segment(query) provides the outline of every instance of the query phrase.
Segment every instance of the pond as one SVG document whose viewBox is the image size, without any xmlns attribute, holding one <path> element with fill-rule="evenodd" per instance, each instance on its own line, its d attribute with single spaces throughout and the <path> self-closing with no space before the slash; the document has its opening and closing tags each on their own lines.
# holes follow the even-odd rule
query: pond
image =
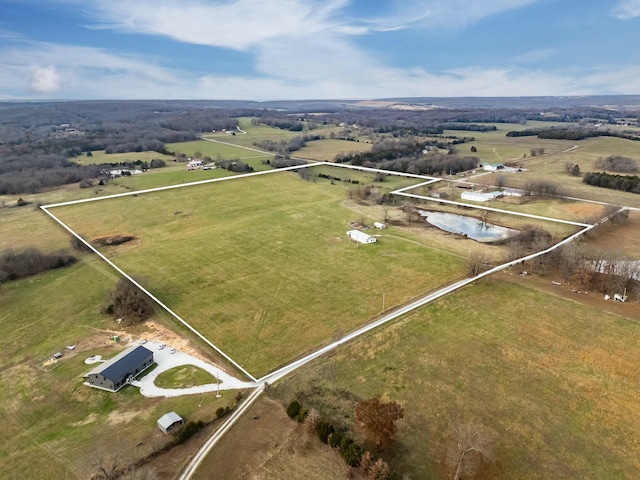
<svg viewBox="0 0 640 480">
<path fill-rule="evenodd" d="M 479 242 L 488 243 L 506 239 L 518 233 L 518 230 L 508 228 L 488 223 L 475 218 L 457 214 L 421 210 L 417 212 L 430 224 L 445 231 L 466 236 Z"/>
</svg>

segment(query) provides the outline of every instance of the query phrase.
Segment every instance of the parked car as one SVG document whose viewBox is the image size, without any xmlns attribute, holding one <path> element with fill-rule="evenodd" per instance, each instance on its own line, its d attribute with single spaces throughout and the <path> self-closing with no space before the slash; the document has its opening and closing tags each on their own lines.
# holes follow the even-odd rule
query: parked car
<svg viewBox="0 0 640 480">
<path fill-rule="evenodd" d="M 142 345 L 146 344 L 147 342 L 147 340 L 145 339 L 141 339 L 139 343 Z"/>
<path fill-rule="evenodd" d="M 171 348 L 170 351 L 171 354 L 174 354 L 176 350 L 174 349 L 176 348 Z"/>
<path fill-rule="evenodd" d="M 159 350 L 162 350 L 166 345 L 167 344 L 161 343 L 158 347 Z"/>
</svg>

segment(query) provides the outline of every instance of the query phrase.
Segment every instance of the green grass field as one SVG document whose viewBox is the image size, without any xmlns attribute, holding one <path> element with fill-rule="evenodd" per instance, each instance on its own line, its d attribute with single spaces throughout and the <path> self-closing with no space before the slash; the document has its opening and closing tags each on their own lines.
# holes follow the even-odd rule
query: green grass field
<svg viewBox="0 0 640 480">
<path fill-rule="evenodd" d="M 294 152 L 295 156 L 321 161 L 333 161 L 336 155 L 340 153 L 365 152 L 371 150 L 371 143 L 357 142 L 335 139 L 325 139 L 309 142 L 304 147 L 298 151 Z"/>
<path fill-rule="evenodd" d="M 216 378 L 206 371 L 192 365 L 183 365 L 185 366 L 176 367 L 160 374 L 153 383 L 160 388 L 190 388 L 194 386 L 217 383 Z"/>
<path fill-rule="evenodd" d="M 358 247 L 346 238 L 349 222 L 361 219 L 359 214 L 344 208 L 345 186 L 302 181 L 295 173 L 281 173 L 86 204 L 57 208 L 54 213 L 78 232 L 90 238 L 120 232 L 132 233 L 139 238 L 137 247 L 105 252 L 123 269 L 146 284 L 157 296 L 254 375 L 261 375 L 324 343 L 359 326 L 381 312 L 383 292 L 387 308 L 404 303 L 462 275 L 464 260 L 432 249 L 417 236 L 412 240 L 393 235 L 395 228 L 385 230 L 376 245 Z"/>
<path fill-rule="evenodd" d="M 144 455 L 167 441 L 156 425 L 157 419 L 165 413 L 174 410 L 190 420 L 214 418 L 216 407 L 229 405 L 232 401 L 229 397 L 216 401 L 210 396 L 197 395 L 170 399 L 148 399 L 141 396 L 136 388 L 128 387 L 115 394 L 84 386 L 82 376 L 92 368 L 83 361 L 88 357 L 97 353 L 108 359 L 124 348 L 109 340 L 110 330 L 116 328 L 115 322 L 100 312 L 109 297 L 109 290 L 117 280 L 98 258 L 88 257 L 79 264 L 26 279 L 3 284 L 0 288 L 0 333 L 3 339 L 0 355 L 0 419 L 6 431 L 0 442 L 0 477 L 5 479 L 44 478 L 54 479 L 87 478 L 96 472 L 94 463 L 100 458 L 99 450 L 103 448 L 108 452 L 119 450 L 125 461 Z M 46 362 L 58 351 L 65 353 L 57 363 Z M 78 345 L 74 351 L 66 350 L 65 345 Z M 206 398 L 204 407 L 197 406 Z"/>
<path fill-rule="evenodd" d="M 442 463 L 453 421 L 483 423 L 494 437 L 495 462 L 480 478 L 523 479 L 575 478 L 634 478 L 640 469 L 636 433 L 640 427 L 640 411 L 636 398 L 640 367 L 636 359 L 640 338 L 636 306 L 601 302 L 598 306 L 501 280 L 491 279 L 471 286 L 414 313 L 396 325 L 389 326 L 296 373 L 271 390 L 286 403 L 297 394 L 307 408 L 314 406 L 338 424 L 354 430 L 355 400 L 377 395 L 400 402 L 405 409 L 392 464 L 401 475 L 424 479 L 450 478 L 453 472 Z"/>
</svg>

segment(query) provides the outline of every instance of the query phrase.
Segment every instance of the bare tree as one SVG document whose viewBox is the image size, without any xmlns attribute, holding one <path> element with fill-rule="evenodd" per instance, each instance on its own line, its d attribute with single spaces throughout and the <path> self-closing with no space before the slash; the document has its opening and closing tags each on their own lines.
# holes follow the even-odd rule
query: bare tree
<svg viewBox="0 0 640 480">
<path fill-rule="evenodd" d="M 108 480 L 116 480 L 121 475 L 124 464 L 122 448 L 117 447 L 111 448 L 107 448 L 104 444 L 100 444 L 96 449 L 96 456 L 93 462 L 93 467 L 96 472 L 93 478 Z"/>
<path fill-rule="evenodd" d="M 474 277 L 478 275 L 484 271 L 484 265 L 488 262 L 485 254 L 481 252 L 477 251 L 470 252 L 467 263 L 467 271 L 469 276 Z"/>
<path fill-rule="evenodd" d="M 112 293 L 112 302 L 109 308 L 114 314 L 125 319 L 129 324 L 138 323 L 146 319 L 153 314 L 153 303 L 142 291 L 127 279 L 123 278 L 119 282 Z"/>
<path fill-rule="evenodd" d="M 456 423 L 453 428 L 454 437 L 450 452 L 450 463 L 455 469 L 454 480 L 459 480 L 464 473 L 466 479 L 476 474 L 480 468 L 483 462 L 490 462 L 493 458 L 492 446 L 493 442 L 492 438 L 483 425 L 468 423 L 464 424 Z"/>
</svg>

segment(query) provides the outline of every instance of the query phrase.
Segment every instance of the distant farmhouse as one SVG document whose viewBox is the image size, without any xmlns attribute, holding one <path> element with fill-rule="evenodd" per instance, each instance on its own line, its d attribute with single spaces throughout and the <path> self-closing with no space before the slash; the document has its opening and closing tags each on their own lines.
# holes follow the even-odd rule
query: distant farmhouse
<svg viewBox="0 0 640 480">
<path fill-rule="evenodd" d="M 98 388 L 110 391 L 115 392 L 128 383 L 143 371 L 153 364 L 154 360 L 153 356 L 153 352 L 142 346 L 132 346 L 120 353 L 110 360 L 103 363 L 89 372 L 85 377 L 88 385 Z"/>
<path fill-rule="evenodd" d="M 492 164 L 491 163 L 482 162 L 478 165 L 486 171 L 493 171 L 504 170 L 505 168 L 504 164 L 500 163 L 496 163 Z"/>
<path fill-rule="evenodd" d="M 187 164 L 187 169 L 190 170 L 199 169 L 203 167 L 204 163 L 202 160 L 194 159 L 192 160 L 190 159 Z"/>
<path fill-rule="evenodd" d="M 357 230 L 351 230 L 346 232 L 349 238 L 357 243 L 365 244 L 369 244 L 376 243 L 376 238 L 361 231 Z"/>
</svg>

